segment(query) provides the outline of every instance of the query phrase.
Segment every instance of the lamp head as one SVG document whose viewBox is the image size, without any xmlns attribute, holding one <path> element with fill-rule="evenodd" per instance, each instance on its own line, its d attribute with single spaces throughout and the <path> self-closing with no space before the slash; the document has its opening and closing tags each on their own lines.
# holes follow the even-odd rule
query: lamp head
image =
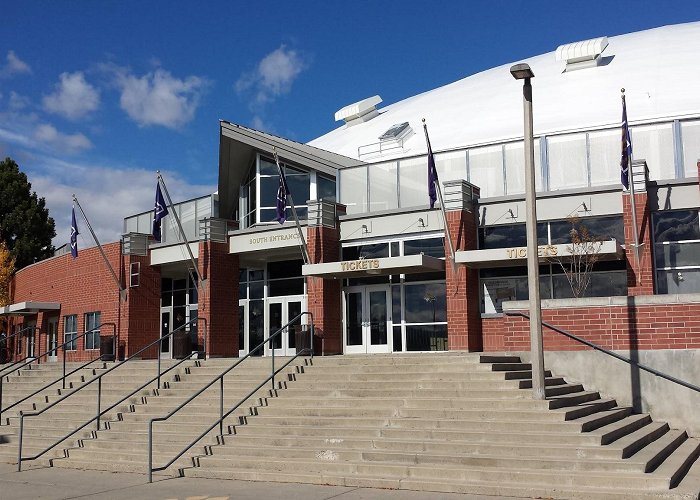
<svg viewBox="0 0 700 500">
<path fill-rule="evenodd" d="M 534 74 L 528 64 L 525 63 L 516 64 L 510 67 L 510 72 L 516 80 L 529 79 L 534 77 Z"/>
</svg>

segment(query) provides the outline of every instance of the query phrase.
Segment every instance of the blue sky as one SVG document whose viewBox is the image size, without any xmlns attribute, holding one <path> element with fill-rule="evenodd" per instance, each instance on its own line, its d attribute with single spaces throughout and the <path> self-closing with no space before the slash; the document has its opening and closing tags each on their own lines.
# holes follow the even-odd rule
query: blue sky
<svg viewBox="0 0 700 500">
<path fill-rule="evenodd" d="M 3 28 L 0 32 L 0 156 L 15 158 L 39 195 L 45 197 L 57 227 L 56 246 L 66 241 L 70 222 L 71 193 L 76 193 L 102 242 L 118 239 L 123 216 L 152 208 L 156 169 L 162 170 L 174 199 L 181 200 L 216 190 L 218 157 L 218 119 L 224 119 L 306 142 L 336 127 L 333 112 L 348 104 L 378 93 L 388 104 L 495 66 L 554 50 L 558 45 L 605 35 L 610 36 L 671 24 L 700 20 L 700 1 L 591 1 L 587 2 L 505 1 L 307 1 L 209 2 L 77 1 L 65 2 L 6 2 L 2 9 Z"/>
</svg>

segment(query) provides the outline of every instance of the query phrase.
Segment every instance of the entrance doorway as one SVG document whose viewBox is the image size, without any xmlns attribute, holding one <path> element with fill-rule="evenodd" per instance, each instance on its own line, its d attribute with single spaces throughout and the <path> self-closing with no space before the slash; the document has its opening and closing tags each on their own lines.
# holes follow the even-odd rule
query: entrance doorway
<svg viewBox="0 0 700 500">
<path fill-rule="evenodd" d="M 302 312 L 303 301 L 303 297 L 277 297 L 268 299 L 267 330 L 267 338 L 279 330 L 282 326 L 287 324 Z M 294 326 L 301 323 L 301 318 L 293 324 L 289 326 L 279 335 L 272 342 L 272 346 L 266 343 L 265 350 L 265 355 L 272 355 L 271 349 L 274 349 L 274 354 L 281 356 L 292 356 L 296 354 L 295 331 Z"/>
<path fill-rule="evenodd" d="M 344 292 L 344 318 L 345 350 L 346 354 L 361 353 L 386 353 L 391 352 L 389 341 L 389 333 L 391 329 L 391 299 L 390 288 L 385 285 L 376 285 L 372 286 L 359 286 L 346 288 Z"/>
<path fill-rule="evenodd" d="M 31 358 L 35 357 L 36 325 L 36 321 L 29 321 L 26 325 L 27 330 L 25 334 L 26 338 L 26 357 Z"/>
<path fill-rule="evenodd" d="M 49 318 L 47 325 L 47 339 L 48 361 L 53 362 L 57 361 L 58 332 L 58 317 L 54 318 Z"/>
</svg>

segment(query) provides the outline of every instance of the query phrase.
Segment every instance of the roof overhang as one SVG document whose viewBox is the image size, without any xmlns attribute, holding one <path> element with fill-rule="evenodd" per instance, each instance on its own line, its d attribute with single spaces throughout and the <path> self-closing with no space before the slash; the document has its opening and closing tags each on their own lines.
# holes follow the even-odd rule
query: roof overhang
<svg viewBox="0 0 700 500">
<path fill-rule="evenodd" d="M 47 302 L 36 302 L 29 301 L 25 302 L 21 302 L 2 307 L 0 309 L 0 315 L 9 316 L 15 316 L 32 315 L 41 312 L 59 311 L 61 307 L 61 303 Z"/>
<path fill-rule="evenodd" d="M 420 255 L 402 256 L 371 259 L 364 259 L 323 263 L 317 264 L 310 264 L 302 266 L 302 275 L 307 276 L 313 276 L 332 279 L 364 276 L 365 277 L 398 274 L 409 274 L 445 271 L 445 260 L 421 254 Z"/>
<path fill-rule="evenodd" d="M 455 262 L 473 268 L 483 268 L 525 265 L 527 261 L 527 247 L 509 247 L 504 248 L 463 251 L 456 251 L 455 256 Z M 580 252 L 570 244 L 560 244 L 556 245 L 544 245 L 538 246 L 539 261 L 544 264 L 554 259 L 560 259 L 565 262 L 571 260 L 573 255 Z M 596 253 L 598 260 L 619 260 L 623 258 L 624 253 L 617 240 L 608 240 L 601 242 L 600 248 Z"/>
</svg>

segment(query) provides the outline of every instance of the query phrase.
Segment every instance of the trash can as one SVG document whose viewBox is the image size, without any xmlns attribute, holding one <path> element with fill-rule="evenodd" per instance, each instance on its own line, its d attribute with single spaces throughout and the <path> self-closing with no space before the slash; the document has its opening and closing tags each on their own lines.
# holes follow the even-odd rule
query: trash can
<svg viewBox="0 0 700 500">
<path fill-rule="evenodd" d="M 309 325 L 297 324 L 299 325 L 294 325 L 295 343 L 296 349 L 296 353 L 299 354 L 302 350 L 306 349 L 307 351 L 311 348 L 310 339 L 310 334 Z"/>
<path fill-rule="evenodd" d="M 188 332 L 181 331 L 173 334 L 173 339 L 172 344 L 173 346 L 172 355 L 174 359 L 182 359 L 191 356 L 192 352 L 190 338 Z"/>
<path fill-rule="evenodd" d="M 115 355 L 114 336 L 110 335 L 100 335 L 100 354 L 101 360 L 106 361 L 115 361 Z"/>
</svg>

